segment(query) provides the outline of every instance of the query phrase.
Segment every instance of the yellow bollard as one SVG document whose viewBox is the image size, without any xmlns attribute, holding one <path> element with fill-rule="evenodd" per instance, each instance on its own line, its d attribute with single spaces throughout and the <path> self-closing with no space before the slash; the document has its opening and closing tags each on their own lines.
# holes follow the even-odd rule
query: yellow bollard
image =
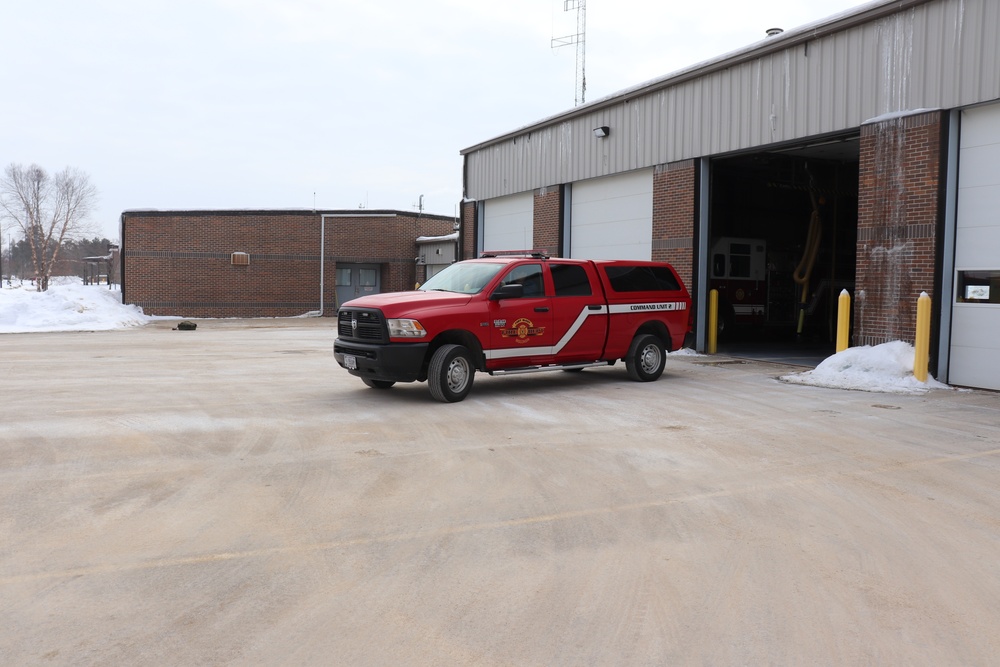
<svg viewBox="0 0 1000 667">
<path fill-rule="evenodd" d="M 709 292 L 708 315 L 707 348 L 706 354 L 715 354 L 717 349 L 718 325 L 718 290 L 713 289 Z"/>
<path fill-rule="evenodd" d="M 926 383 L 928 378 L 929 339 L 930 331 L 931 299 L 926 292 L 922 292 L 918 299 L 917 308 L 916 335 L 913 373 L 918 381 Z"/>
<path fill-rule="evenodd" d="M 847 290 L 843 288 L 838 300 L 838 310 L 837 327 L 836 350 L 837 353 L 844 351 L 849 347 L 849 342 L 848 338 L 849 334 L 851 298 Z"/>
</svg>

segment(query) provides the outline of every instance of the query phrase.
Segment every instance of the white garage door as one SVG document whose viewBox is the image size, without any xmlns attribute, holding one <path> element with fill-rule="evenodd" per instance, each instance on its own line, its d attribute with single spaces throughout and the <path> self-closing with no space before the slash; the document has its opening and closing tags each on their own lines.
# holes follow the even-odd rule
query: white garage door
<svg viewBox="0 0 1000 667">
<path fill-rule="evenodd" d="M 483 239 L 482 250 L 486 251 L 525 250 L 533 248 L 533 192 L 490 199 L 485 202 Z"/>
<path fill-rule="evenodd" d="M 572 196 L 570 238 L 571 257 L 591 259 L 630 259 L 649 260 L 652 256 L 652 218 L 653 170 L 649 169 L 614 176 L 578 182 L 572 185 Z"/>
<path fill-rule="evenodd" d="M 949 383 L 1000 390 L 1000 302 L 1000 216 L 996 215 L 1000 207 L 1000 103 L 962 112 L 955 264 L 957 274 L 952 323 Z"/>
</svg>

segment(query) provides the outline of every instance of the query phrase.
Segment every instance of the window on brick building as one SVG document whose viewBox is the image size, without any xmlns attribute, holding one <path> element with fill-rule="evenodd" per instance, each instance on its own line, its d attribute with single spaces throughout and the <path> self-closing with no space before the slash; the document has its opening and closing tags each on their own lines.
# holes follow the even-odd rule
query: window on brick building
<svg viewBox="0 0 1000 667">
<path fill-rule="evenodd" d="M 373 287 L 377 285 L 377 279 L 378 275 L 376 269 L 368 268 L 361 268 L 359 271 L 359 283 L 361 287 Z"/>
</svg>

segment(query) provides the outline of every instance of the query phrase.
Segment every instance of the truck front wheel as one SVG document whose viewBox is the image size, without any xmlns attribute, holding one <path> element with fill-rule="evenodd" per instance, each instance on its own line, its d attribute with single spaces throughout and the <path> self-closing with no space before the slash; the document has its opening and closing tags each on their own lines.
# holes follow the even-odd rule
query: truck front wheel
<svg viewBox="0 0 1000 667">
<path fill-rule="evenodd" d="M 437 349 L 433 354 L 429 363 L 427 380 L 431 394 L 437 400 L 443 402 L 457 402 L 463 400 L 471 390 L 473 383 L 475 371 L 471 355 L 466 347 L 454 344 L 446 344 Z"/>
<path fill-rule="evenodd" d="M 650 334 L 641 334 L 634 338 L 625 359 L 627 372 L 630 378 L 636 381 L 648 382 L 658 379 L 663 372 L 666 359 L 665 349 L 662 342 L 657 336 Z"/>
</svg>

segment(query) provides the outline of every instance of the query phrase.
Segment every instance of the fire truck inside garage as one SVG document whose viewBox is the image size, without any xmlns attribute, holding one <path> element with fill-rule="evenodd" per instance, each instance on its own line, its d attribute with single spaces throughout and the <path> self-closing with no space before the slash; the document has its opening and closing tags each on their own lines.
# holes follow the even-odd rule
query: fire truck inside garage
<svg viewBox="0 0 1000 667">
<path fill-rule="evenodd" d="M 817 355 L 832 354 L 835 348 L 837 299 L 842 289 L 854 292 L 858 206 L 859 143 L 856 135 L 776 152 L 761 152 L 714 159 L 711 164 L 710 197 L 709 288 L 719 292 L 719 350 L 746 352 L 786 349 L 793 346 Z"/>
</svg>

